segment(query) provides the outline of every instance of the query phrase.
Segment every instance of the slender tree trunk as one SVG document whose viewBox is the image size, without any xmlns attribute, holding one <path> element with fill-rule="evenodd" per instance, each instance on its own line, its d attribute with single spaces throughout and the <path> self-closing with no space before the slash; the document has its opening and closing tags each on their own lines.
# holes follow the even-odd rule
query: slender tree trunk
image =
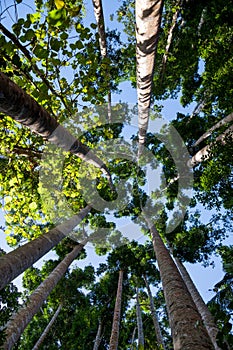
<svg viewBox="0 0 233 350">
<path fill-rule="evenodd" d="M 154 326 L 157 342 L 160 348 L 166 350 L 165 343 L 164 343 L 160 327 L 158 318 L 156 312 L 154 304 L 153 298 L 149 284 L 147 278 L 146 274 L 143 275 L 149 298 L 150 304 L 150 309 Z"/>
<path fill-rule="evenodd" d="M 138 350 L 144 350 L 144 335 L 143 328 L 142 315 L 141 310 L 139 296 L 139 292 L 137 287 L 136 296 L 136 309 L 137 319 L 138 337 Z"/>
<path fill-rule="evenodd" d="M 49 332 L 57 318 L 59 313 L 60 313 L 61 307 L 62 309 L 62 304 L 60 304 L 57 309 L 55 313 L 50 321 L 46 327 L 38 340 L 34 346 L 32 350 L 38 350 L 41 345 Z"/>
<path fill-rule="evenodd" d="M 163 5 L 163 0 L 136 0 L 135 4 L 136 18 L 136 53 L 137 75 L 137 91 L 139 131 L 139 148 L 145 143 L 145 138 L 148 126 L 149 110 L 151 99 L 151 95 L 152 85 L 155 57 L 160 29 L 161 17 Z M 139 150 L 139 156 L 141 151 Z"/>
<path fill-rule="evenodd" d="M 63 259 L 47 278 L 40 285 L 30 296 L 29 299 L 25 305 L 21 307 L 17 313 L 13 315 L 6 325 L 6 338 L 2 348 L 5 350 L 10 350 L 17 341 L 24 330 L 33 317 L 39 310 L 43 303 L 47 298 L 51 292 L 65 273 L 69 266 L 78 255 L 83 248 L 87 241 L 87 239 L 80 244 L 75 246 L 73 250 Z"/>
<path fill-rule="evenodd" d="M 223 125 L 224 125 L 232 121 L 233 121 L 233 113 L 230 114 L 221 120 L 213 126 L 198 139 L 193 145 L 193 147 L 195 147 L 201 143 L 204 140 L 208 137 L 213 133 L 213 131 L 217 129 Z"/>
<path fill-rule="evenodd" d="M 176 266 L 155 227 L 147 216 L 144 215 L 151 232 L 153 245 L 158 264 L 163 287 L 172 335 L 174 350 L 214 350 L 213 346 L 206 330 L 202 323 L 202 319 L 182 278 Z"/>
<path fill-rule="evenodd" d="M 218 329 L 215 323 L 214 318 L 209 310 L 207 306 L 204 302 L 201 296 L 193 282 L 188 272 L 185 267 L 177 257 L 174 257 L 175 261 L 181 273 L 183 279 L 190 293 L 199 312 L 201 316 L 208 333 L 211 340 L 214 346 L 214 350 L 221 350 L 221 348 L 217 345 L 216 341 L 216 337 L 218 332 Z"/>
<path fill-rule="evenodd" d="M 88 205 L 77 214 L 70 219 L 52 229 L 46 233 L 16 249 L 11 252 L 0 257 L 0 289 L 4 288 L 5 286 L 19 275 L 24 271 L 31 266 L 55 246 L 75 228 L 91 210 L 91 206 Z"/>
<path fill-rule="evenodd" d="M 97 24 L 99 37 L 99 42 L 101 54 L 101 56 L 103 59 L 108 56 L 107 55 L 107 46 L 105 28 L 104 17 L 103 12 L 102 1 L 100 0 L 92 0 L 93 2 L 94 12 Z M 108 100 L 108 122 L 111 123 L 111 94 L 110 87 L 109 85 Z M 109 81 L 111 77 L 108 71 L 107 70 L 107 78 Z"/>
<path fill-rule="evenodd" d="M 134 327 L 133 333 L 132 334 L 131 343 L 130 350 L 134 350 L 135 346 L 134 347 L 135 336 L 137 327 Z"/>
<path fill-rule="evenodd" d="M 0 111 L 10 116 L 20 123 L 27 127 L 32 131 L 44 137 L 50 142 L 67 151 L 68 151 L 100 169 L 107 178 L 112 189 L 113 187 L 111 176 L 106 166 L 87 146 L 83 144 L 77 139 L 66 129 L 61 125 L 42 107 L 22 89 L 7 77 L 4 73 L 0 72 Z"/>
<path fill-rule="evenodd" d="M 213 143 L 210 143 L 210 144 L 204 147 L 193 156 L 188 162 L 188 166 L 193 167 L 197 165 L 204 160 L 205 160 L 209 159 L 211 150 L 212 146 L 213 148 Z M 219 142 L 224 145 L 226 141 L 225 140 L 228 135 L 231 135 L 229 136 L 233 137 L 233 125 L 232 125 L 220 135 L 216 138 L 216 142 Z"/>
<path fill-rule="evenodd" d="M 94 344 L 93 350 L 98 350 L 103 336 L 103 331 L 102 333 L 103 325 L 103 320 L 101 319 L 99 319 L 99 323 L 97 332 Z"/>
<path fill-rule="evenodd" d="M 122 293 L 123 281 L 123 270 L 120 270 L 119 273 L 118 285 L 116 298 L 114 312 L 112 327 L 111 335 L 110 339 L 109 350 L 117 350 L 118 348 L 119 330 L 120 326 L 121 310 Z"/>
</svg>

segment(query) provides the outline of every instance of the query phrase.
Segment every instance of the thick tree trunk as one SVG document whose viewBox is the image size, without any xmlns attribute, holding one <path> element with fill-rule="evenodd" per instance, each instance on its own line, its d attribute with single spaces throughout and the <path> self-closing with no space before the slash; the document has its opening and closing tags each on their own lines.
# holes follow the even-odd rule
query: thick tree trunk
<svg viewBox="0 0 233 350">
<path fill-rule="evenodd" d="M 143 350 L 144 348 L 144 336 L 143 327 L 142 316 L 140 304 L 138 288 L 137 287 L 136 296 L 136 311 L 137 319 L 138 337 L 138 350 Z"/>
<path fill-rule="evenodd" d="M 32 350 L 38 350 L 41 345 L 49 332 L 57 318 L 59 314 L 62 307 L 62 304 L 60 304 L 57 309 L 55 313 L 50 321 L 46 327 L 38 340 L 34 346 Z"/>
<path fill-rule="evenodd" d="M 99 323 L 97 332 L 94 344 L 93 350 L 98 350 L 103 336 L 103 331 L 102 333 L 103 325 L 103 320 L 101 319 L 99 319 Z"/>
<path fill-rule="evenodd" d="M 83 248 L 87 241 L 87 239 L 80 244 L 75 246 L 73 250 L 64 258 L 52 272 L 47 279 L 43 281 L 37 289 L 30 295 L 29 299 L 25 305 L 21 307 L 17 313 L 13 315 L 6 325 L 6 338 L 3 347 L 4 350 L 10 350 L 17 341 L 24 330 L 33 317 L 39 310 L 43 303 L 47 298 L 51 292 L 65 273 L 69 266 L 78 255 Z"/>
<path fill-rule="evenodd" d="M 218 329 L 214 321 L 214 318 L 210 312 L 207 306 L 204 302 L 201 296 L 193 282 L 185 267 L 177 257 L 174 257 L 175 261 L 181 273 L 183 279 L 189 291 L 198 310 L 201 316 L 208 333 L 211 340 L 214 346 L 214 350 L 221 350 L 221 348 L 217 345 L 216 341 L 216 337 L 218 332 Z"/>
<path fill-rule="evenodd" d="M 182 278 L 176 266 L 155 227 L 151 222 L 149 218 L 144 215 L 150 229 L 154 249 L 159 268 L 162 283 L 164 292 L 171 330 L 172 334 L 174 350 L 214 350 L 213 346 L 206 330 L 202 323 L 202 319 Z"/>
<path fill-rule="evenodd" d="M 159 323 L 155 308 L 153 298 L 151 291 L 146 275 L 144 274 L 143 276 L 147 290 L 148 295 L 149 297 L 150 305 L 150 309 L 154 326 L 157 342 L 160 348 L 166 350 L 165 344 L 163 340 Z"/>
<path fill-rule="evenodd" d="M 110 339 L 109 350 L 117 350 L 118 348 L 119 330 L 120 326 L 121 312 L 122 289 L 123 285 L 123 270 L 120 270 L 119 273 L 118 285 L 116 298 L 114 312 L 112 327 L 111 335 Z"/>
<path fill-rule="evenodd" d="M 145 138 L 148 126 L 149 112 L 151 97 L 152 84 L 156 50 L 158 41 L 161 19 L 163 0 L 136 0 L 135 4 L 136 18 L 136 53 L 137 75 L 137 90 L 139 130 L 139 147 L 145 143 Z"/>
<path fill-rule="evenodd" d="M 91 210 L 91 206 L 88 205 L 77 214 L 70 219 L 52 229 L 46 233 L 16 249 L 11 252 L 0 257 L 0 289 L 4 288 L 5 286 L 47 253 L 55 246 L 75 228 L 85 217 Z"/>
<path fill-rule="evenodd" d="M 0 111 L 10 116 L 20 123 L 27 127 L 31 130 L 47 139 L 50 142 L 67 151 L 68 151 L 100 169 L 107 178 L 113 190 L 113 187 L 110 174 L 106 166 L 87 146 L 83 144 L 77 139 L 66 129 L 57 122 L 52 116 L 21 88 L 8 78 L 5 74 L 0 72 Z"/>
</svg>

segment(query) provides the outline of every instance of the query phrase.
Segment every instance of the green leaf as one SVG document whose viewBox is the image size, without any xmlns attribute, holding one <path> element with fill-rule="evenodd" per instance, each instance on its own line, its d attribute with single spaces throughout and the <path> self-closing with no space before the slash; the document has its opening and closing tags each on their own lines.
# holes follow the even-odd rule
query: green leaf
<svg viewBox="0 0 233 350">
<path fill-rule="evenodd" d="M 37 203 L 35 202 L 33 202 L 29 204 L 29 209 L 34 210 L 38 209 L 37 208 Z"/>
</svg>

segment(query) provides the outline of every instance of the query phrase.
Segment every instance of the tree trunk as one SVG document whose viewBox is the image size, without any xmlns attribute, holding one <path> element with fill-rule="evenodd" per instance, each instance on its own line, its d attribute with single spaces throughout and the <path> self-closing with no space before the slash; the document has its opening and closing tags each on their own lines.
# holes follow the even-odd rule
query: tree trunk
<svg viewBox="0 0 233 350">
<path fill-rule="evenodd" d="M 88 205 L 77 214 L 70 219 L 52 229 L 46 233 L 31 241 L 17 248 L 11 252 L 0 257 L 0 289 L 4 288 L 5 286 L 42 257 L 61 241 L 65 237 L 78 225 L 89 212 L 91 210 L 91 206 Z"/>
<path fill-rule="evenodd" d="M 51 273 L 40 285 L 30 296 L 26 304 L 21 307 L 17 313 L 13 315 L 6 325 L 6 338 L 2 348 L 5 350 L 10 350 L 17 341 L 24 330 L 33 317 L 39 310 L 43 303 L 47 298 L 51 292 L 65 273 L 69 266 L 78 255 L 83 248 L 88 239 L 81 243 L 83 244 L 76 245 L 72 251 L 65 257 Z"/>
<path fill-rule="evenodd" d="M 123 277 L 123 270 L 120 270 L 119 273 L 118 285 L 116 298 L 114 312 L 112 328 L 111 335 L 110 339 L 109 350 L 117 350 L 118 348 L 119 331 L 121 314 L 121 303 L 122 297 Z"/>
<path fill-rule="evenodd" d="M 134 350 L 135 346 L 134 347 L 135 336 L 137 327 L 134 327 L 133 333 L 132 334 L 131 341 L 130 350 Z"/>
<path fill-rule="evenodd" d="M 77 139 L 66 129 L 58 123 L 56 119 L 49 115 L 50 114 L 22 89 L 7 77 L 4 73 L 0 72 L 0 111 L 10 116 L 20 123 L 27 127 L 31 130 L 47 139 L 50 142 L 67 151 L 68 151 L 100 169 L 107 178 L 112 189 L 114 188 L 111 180 L 111 176 L 106 166 L 87 146 L 83 144 Z"/>
<path fill-rule="evenodd" d="M 103 320 L 99 319 L 99 323 L 97 332 L 94 344 L 93 350 L 98 350 L 103 336 L 102 330 L 103 328 Z"/>
<path fill-rule="evenodd" d="M 151 97 L 153 74 L 155 59 L 160 27 L 163 4 L 163 0 L 136 0 L 135 4 L 136 18 L 136 53 L 137 75 L 137 91 L 139 131 L 139 147 L 145 143 L 145 138 L 148 126 L 149 112 Z"/>
<path fill-rule="evenodd" d="M 103 59 L 108 56 L 107 55 L 107 46 L 105 28 L 104 17 L 103 12 L 102 1 L 100 0 L 92 0 L 93 2 L 94 12 L 97 24 L 99 37 L 99 42 L 101 54 L 101 56 Z M 108 122 L 111 123 L 111 94 L 110 87 L 109 85 L 108 100 Z M 111 77 L 108 71 L 108 66 L 107 68 L 107 78 L 109 81 Z"/>
<path fill-rule="evenodd" d="M 165 344 L 163 340 L 159 323 L 155 308 L 153 298 L 151 291 L 146 275 L 144 274 L 143 276 L 147 290 L 149 298 L 150 304 L 150 309 L 154 326 L 157 342 L 160 348 L 166 350 Z"/>
<path fill-rule="evenodd" d="M 143 327 L 142 316 L 140 304 L 138 288 L 137 287 L 136 296 L 136 309 L 137 319 L 138 337 L 138 350 L 143 350 L 144 348 L 144 338 Z"/>
<path fill-rule="evenodd" d="M 62 304 L 60 304 L 57 309 L 55 313 L 50 321 L 46 327 L 38 340 L 34 346 L 32 350 L 38 350 L 41 345 L 49 332 L 58 316 L 59 313 L 62 307 Z"/>
<path fill-rule="evenodd" d="M 188 160 L 188 166 L 193 167 L 194 167 L 204 160 L 208 159 L 210 156 L 211 148 L 213 147 L 213 143 L 210 143 L 195 154 L 192 158 Z M 233 136 L 233 125 L 232 125 L 220 135 L 216 138 L 216 142 L 220 142 L 223 146 L 224 145 L 226 141 L 225 142 L 226 137 L 230 135 L 232 138 Z"/>
<path fill-rule="evenodd" d="M 214 318 L 209 310 L 207 306 L 204 302 L 201 296 L 193 282 L 185 267 L 177 257 L 174 257 L 175 261 L 181 273 L 183 279 L 189 291 L 198 310 L 201 316 L 208 333 L 211 340 L 214 346 L 214 350 L 221 350 L 221 348 L 217 345 L 216 341 L 216 337 L 218 332 L 218 329 L 215 323 Z"/>
<path fill-rule="evenodd" d="M 227 116 L 214 125 L 198 139 L 192 146 L 192 147 L 196 147 L 198 145 L 204 140 L 208 137 L 213 133 L 213 131 L 217 129 L 223 125 L 224 125 L 232 121 L 233 121 L 233 113 L 232 113 Z"/>
<path fill-rule="evenodd" d="M 147 216 L 143 215 L 151 231 L 153 246 L 158 264 L 163 287 L 172 335 L 174 350 L 214 350 L 213 346 L 206 330 L 202 323 L 201 317 L 192 299 L 176 266 L 155 227 Z"/>
</svg>

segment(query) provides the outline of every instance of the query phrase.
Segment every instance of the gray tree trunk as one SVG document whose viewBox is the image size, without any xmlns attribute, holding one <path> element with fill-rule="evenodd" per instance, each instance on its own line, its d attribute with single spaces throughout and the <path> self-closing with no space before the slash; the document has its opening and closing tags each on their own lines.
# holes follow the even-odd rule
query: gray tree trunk
<svg viewBox="0 0 233 350">
<path fill-rule="evenodd" d="M 163 340 L 159 323 L 154 304 L 153 297 L 151 291 L 146 275 L 144 274 L 143 276 L 147 290 L 148 295 L 149 297 L 150 305 L 150 309 L 154 326 L 157 342 L 161 349 L 167 350 L 166 349 L 165 344 Z"/>
<path fill-rule="evenodd" d="M 120 270 L 119 273 L 118 285 L 116 298 L 114 312 L 112 327 L 111 335 L 110 339 L 109 350 L 117 350 L 118 348 L 119 331 L 121 315 L 121 306 L 122 296 L 123 276 L 123 270 Z"/>
<path fill-rule="evenodd" d="M 62 304 L 60 304 L 57 309 L 55 313 L 46 327 L 38 340 L 34 346 L 32 350 L 38 350 L 41 345 L 49 332 L 57 318 L 60 311 L 62 307 Z"/>
<path fill-rule="evenodd" d="M 17 248 L 11 252 L 0 257 L 0 289 L 4 288 L 6 285 L 31 266 L 48 252 L 55 246 L 75 228 L 91 210 L 91 206 L 88 205 L 77 214 L 70 219 L 50 230 L 46 233 L 31 241 Z"/>
<path fill-rule="evenodd" d="M 12 349 L 13 345 L 17 342 L 24 330 L 33 317 L 39 310 L 43 303 L 47 298 L 51 292 L 65 273 L 69 266 L 78 255 L 83 248 L 88 239 L 80 244 L 75 246 L 73 250 L 63 259 L 47 278 L 40 285 L 30 296 L 28 302 L 20 308 L 18 312 L 13 315 L 11 319 L 7 322 L 6 327 L 6 338 L 3 345 L 3 350 L 8 350 Z"/>
<path fill-rule="evenodd" d="M 93 350 L 98 350 L 103 336 L 103 331 L 102 333 L 103 325 L 103 320 L 99 319 L 99 323 L 97 332 L 94 344 Z"/>
<path fill-rule="evenodd" d="M 87 146 L 83 144 L 66 129 L 61 125 L 42 107 L 30 96 L 5 75 L 4 73 L 0 72 L 0 111 L 13 118 L 18 122 L 27 127 L 32 131 L 42 136 L 50 142 L 65 150 L 70 152 L 75 155 L 100 169 L 107 178 L 112 189 L 113 187 L 111 176 L 106 166 Z"/>
<path fill-rule="evenodd" d="M 216 337 L 218 332 L 218 329 L 215 323 L 214 318 L 209 310 L 207 306 L 204 302 L 201 296 L 193 282 L 188 272 L 185 267 L 177 257 L 174 257 L 175 261 L 181 273 L 183 279 L 190 293 L 199 312 L 201 316 L 208 333 L 211 340 L 214 346 L 214 350 L 221 350 L 221 348 L 217 345 L 216 341 Z"/>
<path fill-rule="evenodd" d="M 147 223 L 151 233 L 154 250 L 158 264 L 163 287 L 172 335 L 174 350 L 214 350 L 212 343 L 206 330 L 202 323 L 202 319 L 184 282 L 174 262 L 164 244 L 157 230 L 148 217 L 144 213 L 144 217 Z"/>
<path fill-rule="evenodd" d="M 143 328 L 142 315 L 141 310 L 139 296 L 139 292 L 137 287 L 136 296 L 136 311 L 137 319 L 138 337 L 138 350 L 144 350 L 144 335 Z"/>
</svg>

